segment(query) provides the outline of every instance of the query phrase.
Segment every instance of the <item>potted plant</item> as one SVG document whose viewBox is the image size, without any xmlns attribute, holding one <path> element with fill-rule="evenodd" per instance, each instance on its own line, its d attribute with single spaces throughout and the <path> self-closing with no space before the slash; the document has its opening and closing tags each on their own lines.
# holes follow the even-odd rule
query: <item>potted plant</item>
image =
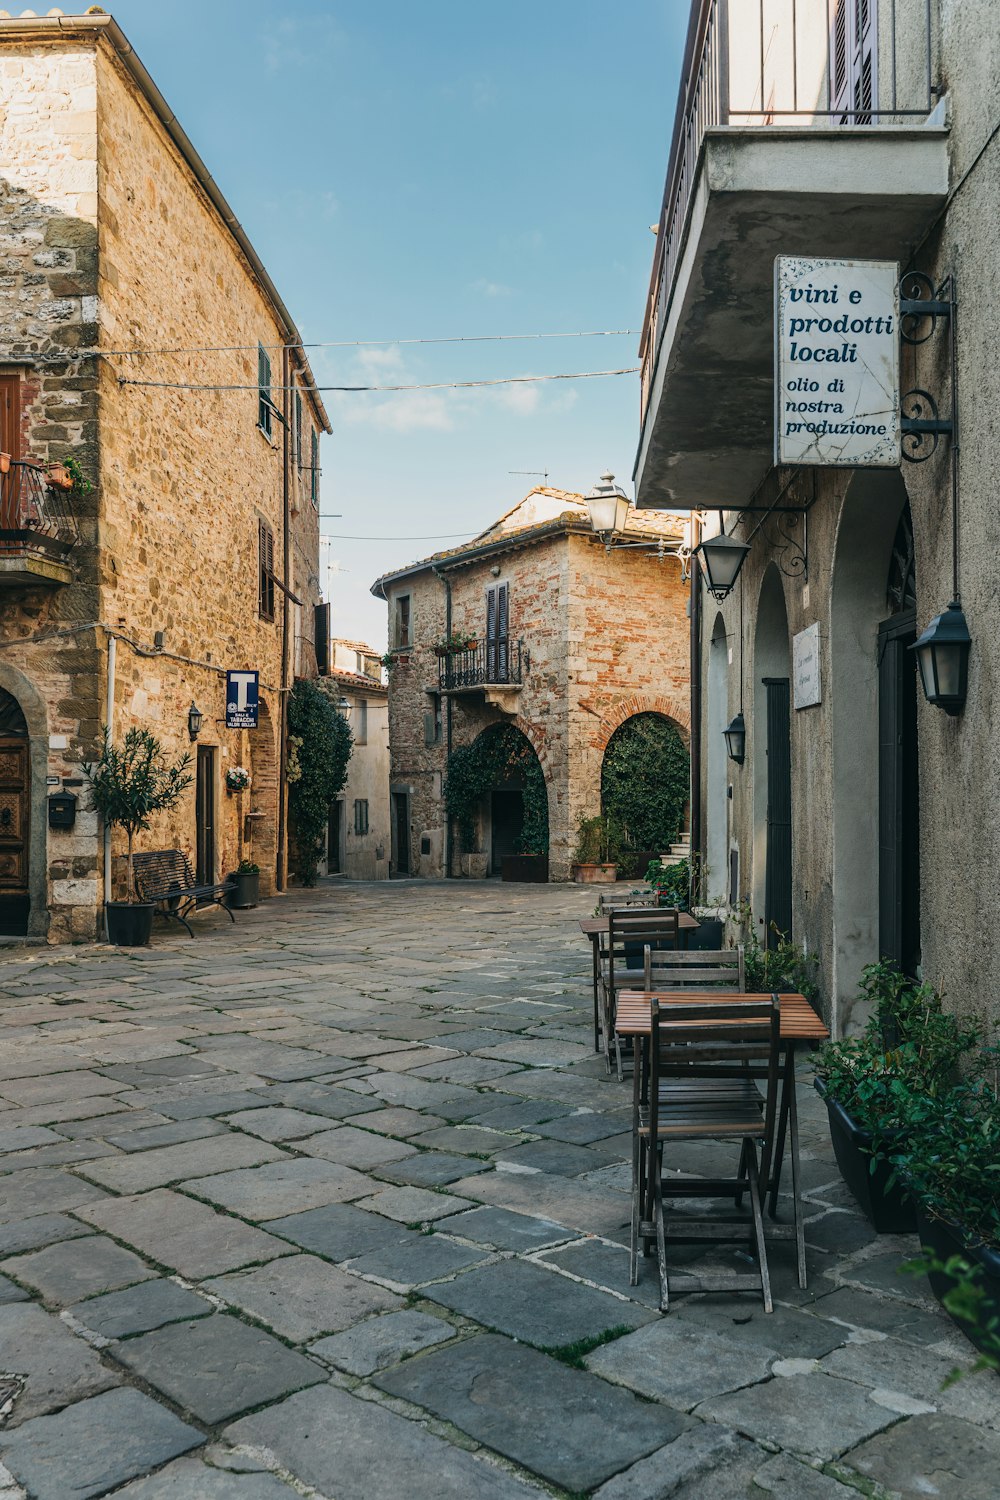
<svg viewBox="0 0 1000 1500">
<path fill-rule="evenodd" d="M 10 472 L 12 461 L 12 454 L 0 452 L 0 474 L 6 474 Z"/>
<path fill-rule="evenodd" d="M 860 995 L 872 1009 L 864 1030 L 858 1037 L 828 1042 L 820 1050 L 816 1062 L 816 1086 L 827 1105 L 833 1147 L 841 1174 L 878 1233 L 911 1232 L 915 1227 L 914 1204 L 891 1158 L 898 1152 L 910 1127 L 911 1099 L 915 1094 L 932 1102 L 951 1086 L 959 1060 L 976 1044 L 978 1033 L 943 1010 L 941 996 L 929 986 L 919 985 L 900 973 L 893 963 L 886 960 L 863 969 Z"/>
<path fill-rule="evenodd" d="M 122 827 L 127 835 L 127 881 L 125 902 L 106 900 L 108 941 L 124 946 L 145 946 L 149 942 L 155 905 L 137 898 L 133 859 L 135 834 L 148 828 L 154 814 L 174 808 L 193 779 L 187 768 L 192 757 L 187 751 L 175 765 L 168 765 L 160 743 L 148 730 L 130 728 L 120 748 L 113 745 L 105 728 L 101 754 L 95 762 L 84 762 L 82 768 L 90 786 L 92 804 L 107 828 Z"/>
<path fill-rule="evenodd" d="M 578 842 L 573 858 L 572 875 L 576 883 L 614 883 L 617 878 L 617 833 L 613 820 L 605 814 L 595 817 L 581 818 L 578 828 Z"/>
<path fill-rule="evenodd" d="M 987 1354 L 1000 1352 L 997 1330 L 1000 1326 L 1000 1110 L 995 1081 L 964 1080 L 935 1096 L 913 1089 L 903 1109 L 904 1128 L 891 1161 L 914 1201 L 925 1268 L 933 1293 L 978 1349 Z M 996 1060 L 995 1049 L 984 1049 L 984 1056 Z"/>
<path fill-rule="evenodd" d="M 648 864 L 645 874 L 646 883 L 657 892 L 659 907 L 675 907 L 680 910 L 687 910 L 689 905 L 690 883 L 690 866 L 688 861 L 683 859 L 664 867 L 657 857 Z M 715 946 L 721 948 L 721 931 L 720 940 Z"/>
<path fill-rule="evenodd" d="M 432 652 L 439 660 L 451 655 L 475 649 L 478 643 L 476 638 L 460 631 L 453 631 L 452 633 L 439 639 L 431 648 Z"/>
<path fill-rule="evenodd" d="M 487 853 L 475 850 L 461 852 L 459 858 L 460 870 L 463 877 L 470 879 L 485 879 L 488 873 L 489 857 Z"/>
<path fill-rule="evenodd" d="M 249 788 L 251 784 L 251 776 L 248 770 L 240 766 L 228 767 L 225 774 L 225 783 L 227 791 L 231 794 L 239 793 Z"/>
<path fill-rule="evenodd" d="M 235 882 L 236 888 L 226 895 L 226 905 L 237 910 L 256 907 L 259 901 L 260 866 L 251 860 L 243 858 L 235 871 L 226 878 Z"/>
</svg>

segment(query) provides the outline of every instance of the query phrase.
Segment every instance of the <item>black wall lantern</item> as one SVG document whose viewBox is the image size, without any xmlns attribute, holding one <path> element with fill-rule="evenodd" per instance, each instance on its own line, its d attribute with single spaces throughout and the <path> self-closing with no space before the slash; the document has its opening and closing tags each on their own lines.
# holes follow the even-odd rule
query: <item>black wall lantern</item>
<svg viewBox="0 0 1000 1500">
<path fill-rule="evenodd" d="M 740 711 L 723 732 L 726 743 L 729 758 L 736 763 L 742 765 L 745 759 L 746 737 L 746 728 L 744 714 Z"/>
<path fill-rule="evenodd" d="M 709 592 L 720 602 L 726 599 L 735 585 L 751 546 L 723 533 L 704 540 L 696 550 L 700 554 L 702 569 Z"/>
<path fill-rule="evenodd" d="M 194 702 L 193 700 L 188 715 L 188 724 L 189 736 L 192 742 L 198 739 L 203 723 L 203 715 Z"/>
<path fill-rule="evenodd" d="M 925 631 L 909 649 L 916 652 L 924 692 L 928 702 L 943 709 L 949 716 L 957 716 L 965 705 L 968 683 L 968 667 L 971 639 L 964 613 L 959 602 L 954 599 L 942 613 L 933 619 Z"/>
</svg>

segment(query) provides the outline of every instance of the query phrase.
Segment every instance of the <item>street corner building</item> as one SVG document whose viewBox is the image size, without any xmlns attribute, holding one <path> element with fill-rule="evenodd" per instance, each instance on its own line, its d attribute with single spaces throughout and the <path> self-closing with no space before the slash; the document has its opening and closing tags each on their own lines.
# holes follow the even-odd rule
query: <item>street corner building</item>
<svg viewBox="0 0 1000 1500">
<path fill-rule="evenodd" d="M 62 940 L 95 938 L 106 893 L 103 839 L 81 778 L 81 764 L 99 750 L 103 725 L 110 724 L 117 742 L 131 726 L 152 730 L 173 760 L 190 749 L 194 781 L 183 802 L 146 834 L 147 848 L 180 848 L 209 882 L 247 856 L 259 863 L 264 894 L 283 882 L 285 871 L 281 738 L 282 698 L 295 676 L 317 672 L 319 434 L 329 430 L 291 318 L 231 209 L 116 23 L 107 15 L 34 17 L 0 20 L 0 459 L 0 932 Z M 226 670 L 257 673 L 260 697 L 258 728 L 226 730 Z M 226 772 L 249 770 L 250 788 L 228 795 Z M 234 352 L 165 353 L 194 347 Z"/>
<path fill-rule="evenodd" d="M 331 806 L 327 833 L 325 873 L 353 880 L 379 880 L 390 878 L 390 771 L 387 687 L 383 679 L 381 655 L 364 642 L 334 637 L 330 644 L 330 669 L 318 682 L 345 717 L 351 730 L 352 744 L 345 786 Z"/>
<path fill-rule="evenodd" d="M 602 766 L 615 733 L 649 715 L 671 728 L 686 746 L 690 722 L 685 517 L 639 514 L 620 501 L 627 513 L 615 536 L 596 534 L 584 496 L 552 487 L 537 487 L 471 542 L 381 576 L 371 590 L 389 606 L 389 717 L 393 874 L 428 877 L 504 875 L 508 879 L 568 880 L 580 821 L 602 812 Z M 485 749 L 484 765 L 496 762 L 490 784 L 479 787 L 464 821 L 447 814 L 448 778 L 455 751 L 471 745 Z"/>
<path fill-rule="evenodd" d="M 883 957 L 943 990 L 952 1009 L 996 1009 L 1000 964 L 989 943 L 1000 854 L 996 611 L 998 376 L 986 288 L 997 280 L 1000 173 L 998 169 L 1000 15 L 993 0 L 810 3 L 806 0 L 694 0 L 642 337 L 642 409 L 635 477 L 638 506 L 691 511 L 708 582 L 694 608 L 693 840 L 707 867 L 707 884 L 751 916 L 762 943 L 784 936 L 819 959 L 822 1000 L 835 1033 L 863 1023 L 854 1001 L 863 967 Z"/>
</svg>

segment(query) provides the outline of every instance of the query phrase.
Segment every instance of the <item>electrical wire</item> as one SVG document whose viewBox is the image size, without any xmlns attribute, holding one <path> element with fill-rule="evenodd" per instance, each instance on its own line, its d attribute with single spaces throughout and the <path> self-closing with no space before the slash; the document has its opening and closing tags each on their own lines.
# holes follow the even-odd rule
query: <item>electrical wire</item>
<svg viewBox="0 0 1000 1500">
<path fill-rule="evenodd" d="M 106 357 L 154 356 L 161 355 L 252 352 L 259 348 L 279 351 L 284 348 L 295 350 L 379 347 L 516 341 L 559 340 L 581 338 L 638 336 L 637 330 L 624 329 L 620 330 L 592 330 L 576 332 L 431 337 L 427 338 L 398 338 L 367 340 L 327 341 L 226 346 L 184 346 L 141 349 L 111 349 L 91 348 L 78 351 L 79 356 L 100 355 Z"/>
<path fill-rule="evenodd" d="M 463 389 L 516 384 L 614 377 L 639 373 L 639 365 L 619 369 L 540 375 L 532 375 L 481 380 L 388 385 L 271 385 L 266 388 L 272 392 L 292 390 L 307 394 L 336 392 L 346 393 L 411 392 L 426 390 Z M 205 392 L 258 392 L 262 387 L 258 384 L 218 384 L 144 380 L 118 376 L 118 385 L 123 386 Z"/>
<path fill-rule="evenodd" d="M 466 532 L 452 534 L 427 534 L 415 536 L 399 536 L 393 537 L 346 534 L 327 534 L 321 537 L 321 541 L 346 540 L 398 542 L 421 541 L 474 537 L 480 533 Z"/>
</svg>

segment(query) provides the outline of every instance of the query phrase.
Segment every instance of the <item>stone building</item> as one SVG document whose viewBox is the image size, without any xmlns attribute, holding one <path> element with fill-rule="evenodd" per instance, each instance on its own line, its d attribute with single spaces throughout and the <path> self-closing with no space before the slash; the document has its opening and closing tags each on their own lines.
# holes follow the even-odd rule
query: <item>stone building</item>
<svg viewBox="0 0 1000 1500">
<path fill-rule="evenodd" d="M 352 733 L 352 749 L 345 786 L 331 810 L 327 841 L 326 872 L 355 880 L 388 879 L 391 841 L 389 782 L 390 778 L 388 689 L 384 682 L 380 656 L 364 642 L 334 638 L 331 643 L 331 666 L 320 682 L 347 719 Z"/>
<path fill-rule="evenodd" d="M 1000 851 L 1000 697 L 997 693 L 996 486 L 1000 401 L 994 318 L 983 290 L 997 282 L 1000 213 L 998 24 L 995 0 L 877 0 L 858 6 L 815 7 L 817 29 L 796 41 L 791 6 L 754 0 L 738 7 L 694 0 L 643 338 L 643 409 L 636 477 L 637 505 L 684 507 L 703 514 L 705 535 L 724 530 L 749 548 L 735 589 L 719 604 L 703 591 L 694 615 L 700 654 L 693 833 L 719 885 L 750 904 L 761 935 L 774 923 L 819 959 L 824 1004 L 835 1029 L 850 1027 L 861 967 L 884 955 L 943 990 L 956 1009 L 996 1007 L 1000 960 L 991 942 Z M 775 258 L 780 256 L 872 261 L 898 266 L 904 317 L 898 325 L 903 457 L 844 467 L 821 448 L 806 462 L 775 463 L 776 400 L 784 421 L 792 388 L 774 389 Z M 922 690 L 911 645 L 959 592 L 972 641 L 965 702 L 944 713 Z M 728 759 L 722 730 L 741 711 L 746 725 L 745 759 Z M 912 422 L 959 423 L 963 432 L 929 429 Z M 935 303 L 935 318 L 911 309 L 922 300 Z M 768 47 L 757 55 L 766 15 Z"/>
<path fill-rule="evenodd" d="M 614 731 L 640 714 L 665 718 L 686 737 L 689 726 L 687 592 L 682 580 L 683 522 L 674 516 L 628 516 L 622 541 L 640 545 L 606 547 L 592 530 L 582 495 L 539 486 L 470 543 L 383 575 L 371 589 L 389 605 L 389 693 L 393 873 L 434 877 L 462 874 L 461 852 L 442 800 L 449 754 L 501 725 L 512 725 L 524 736 L 543 773 L 547 801 L 549 879 L 568 879 L 580 818 L 600 813 L 602 762 Z M 497 873 L 503 856 L 516 853 L 525 807 L 520 785 L 496 785 L 478 807 L 476 834 L 482 862 L 465 863 L 466 871 Z M 438 658 L 437 643 L 460 637 L 474 646 Z"/>
<path fill-rule="evenodd" d="M 290 316 L 234 214 L 116 23 L 108 15 L 0 18 L 0 448 L 14 460 L 0 480 L 0 766 L 0 929 L 63 940 L 97 934 L 111 858 L 81 782 L 81 762 L 98 749 L 104 723 L 118 741 L 131 725 L 153 729 L 172 758 L 190 749 L 195 780 L 182 805 L 143 836 L 146 848 L 181 847 L 202 875 L 213 879 L 250 853 L 261 864 L 264 892 L 284 883 L 286 869 L 281 727 L 284 695 L 295 671 L 316 672 L 310 632 L 318 587 L 319 433 L 329 430 Z M 260 722 L 254 731 L 225 729 L 225 670 L 260 672 Z M 86 483 L 61 496 L 46 483 L 46 460 L 75 459 Z M 66 788 L 79 797 L 72 827 L 49 827 L 47 795 Z M 253 774 L 249 793 L 226 795 L 225 771 L 241 764 Z M 188 727 L 192 704 L 204 716 L 196 745 Z M 233 349 L 234 353 L 183 353 L 194 346 Z"/>
</svg>

